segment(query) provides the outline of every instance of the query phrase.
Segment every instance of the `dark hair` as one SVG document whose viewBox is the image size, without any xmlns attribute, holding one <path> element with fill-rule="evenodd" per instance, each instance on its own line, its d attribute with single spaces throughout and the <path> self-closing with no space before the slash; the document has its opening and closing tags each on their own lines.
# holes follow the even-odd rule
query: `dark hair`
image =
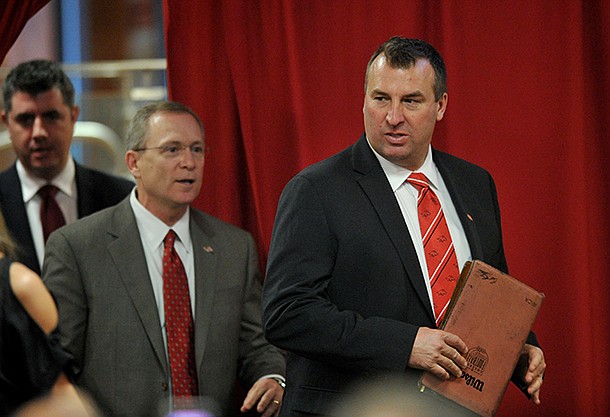
<svg viewBox="0 0 610 417">
<path fill-rule="evenodd" d="M 371 57 L 367 65 L 365 80 L 365 93 L 367 88 L 369 72 L 373 62 L 379 55 L 384 54 L 390 66 L 394 68 L 407 69 L 415 65 L 416 61 L 422 59 L 427 60 L 433 68 L 435 73 L 435 84 L 434 86 L 435 100 L 438 101 L 446 91 L 446 68 L 443 60 L 440 54 L 428 43 L 422 40 L 416 39 L 404 38 L 395 36 L 391 38 L 379 47 Z"/>
<path fill-rule="evenodd" d="M 54 62 L 46 60 L 32 60 L 20 64 L 11 70 L 4 81 L 2 89 L 5 110 L 7 113 L 11 111 L 12 107 L 11 99 L 16 92 L 24 92 L 32 96 L 36 96 L 41 93 L 46 92 L 56 87 L 61 93 L 64 102 L 68 107 L 73 108 L 75 103 L 75 96 L 74 87 L 71 81 L 63 71 L 60 65 Z"/>
<path fill-rule="evenodd" d="M 148 104 L 140 108 L 133 117 L 129 125 L 127 132 L 126 146 L 127 150 L 134 150 L 145 147 L 145 141 L 148 130 L 148 123 L 150 119 L 154 114 L 163 112 L 174 113 L 179 113 L 190 114 L 197 122 L 201 131 L 202 139 L 205 135 L 203 123 L 195 112 L 187 106 L 177 102 L 167 101 L 161 101 Z"/>
</svg>

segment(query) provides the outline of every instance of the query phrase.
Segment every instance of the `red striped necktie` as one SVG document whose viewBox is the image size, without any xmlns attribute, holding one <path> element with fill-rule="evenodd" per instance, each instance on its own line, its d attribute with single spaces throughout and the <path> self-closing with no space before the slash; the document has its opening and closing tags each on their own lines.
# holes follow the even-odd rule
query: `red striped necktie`
<svg viewBox="0 0 610 417">
<path fill-rule="evenodd" d="M 459 269 L 454 247 L 443 211 L 437 196 L 430 187 L 425 174 L 413 172 L 406 180 L 418 190 L 418 199 L 417 204 L 419 221 L 432 294 L 436 324 L 440 323 L 453 293 L 457 281 L 459 277 Z"/>
</svg>

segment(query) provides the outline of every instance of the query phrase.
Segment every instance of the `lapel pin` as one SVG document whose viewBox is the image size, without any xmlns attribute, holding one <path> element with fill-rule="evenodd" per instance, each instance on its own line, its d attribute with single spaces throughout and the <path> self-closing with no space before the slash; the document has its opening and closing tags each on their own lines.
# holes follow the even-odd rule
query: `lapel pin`
<svg viewBox="0 0 610 417">
<path fill-rule="evenodd" d="M 203 248 L 204 251 L 208 253 L 213 253 L 214 251 L 214 250 L 211 246 L 207 245 L 204 245 Z"/>
<path fill-rule="evenodd" d="M 474 222 L 473 218 L 468 212 L 467 215 L 468 219 L 472 222 Z"/>
</svg>

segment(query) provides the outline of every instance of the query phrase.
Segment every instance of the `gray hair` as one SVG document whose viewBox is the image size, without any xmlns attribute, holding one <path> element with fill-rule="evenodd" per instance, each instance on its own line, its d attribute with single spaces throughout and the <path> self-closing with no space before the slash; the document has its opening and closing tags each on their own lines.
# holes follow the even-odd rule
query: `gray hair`
<svg viewBox="0 0 610 417">
<path fill-rule="evenodd" d="M 191 109 L 187 106 L 177 102 L 169 101 L 161 101 L 148 104 L 140 108 L 133 117 L 128 127 L 126 145 L 126 150 L 137 150 L 145 147 L 145 142 L 148 131 L 149 120 L 154 114 L 163 112 L 189 114 L 195 119 L 201 131 L 202 138 L 206 137 L 203 124 L 198 115 Z"/>
</svg>

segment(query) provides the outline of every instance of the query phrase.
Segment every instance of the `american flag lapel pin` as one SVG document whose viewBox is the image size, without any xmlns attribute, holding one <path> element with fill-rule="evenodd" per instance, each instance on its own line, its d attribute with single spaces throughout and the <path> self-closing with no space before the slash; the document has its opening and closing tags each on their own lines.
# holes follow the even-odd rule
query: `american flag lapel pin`
<svg viewBox="0 0 610 417">
<path fill-rule="evenodd" d="M 203 248 L 204 251 L 208 253 L 214 253 L 214 251 L 213 247 L 212 247 L 208 245 L 204 245 Z"/>
<path fill-rule="evenodd" d="M 474 220 L 472 216 L 470 215 L 472 214 L 467 213 L 467 215 L 468 219 L 472 222 L 474 222 Z"/>
</svg>

